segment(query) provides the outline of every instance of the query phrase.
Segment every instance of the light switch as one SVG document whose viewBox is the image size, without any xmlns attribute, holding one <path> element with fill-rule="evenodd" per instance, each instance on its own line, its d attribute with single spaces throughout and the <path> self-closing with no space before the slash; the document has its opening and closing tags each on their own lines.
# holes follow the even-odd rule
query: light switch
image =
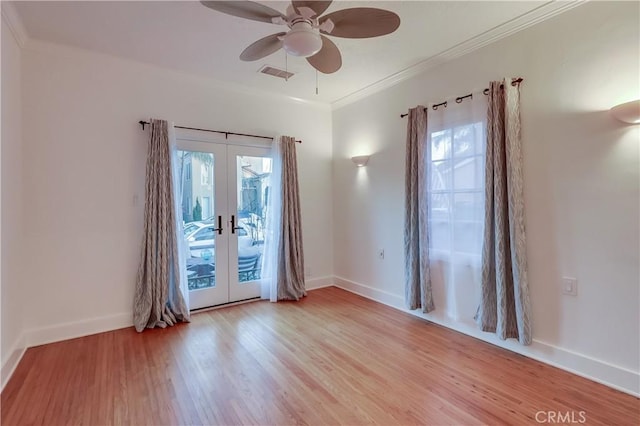
<svg viewBox="0 0 640 426">
<path fill-rule="evenodd" d="M 562 293 L 566 295 L 575 296 L 577 296 L 577 280 L 576 278 L 568 277 L 563 277 L 562 282 Z"/>
</svg>

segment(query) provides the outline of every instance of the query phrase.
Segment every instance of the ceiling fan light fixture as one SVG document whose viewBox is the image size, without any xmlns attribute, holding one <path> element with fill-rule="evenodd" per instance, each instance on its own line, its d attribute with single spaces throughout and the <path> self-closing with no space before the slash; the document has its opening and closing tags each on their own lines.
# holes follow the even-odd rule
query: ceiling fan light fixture
<svg viewBox="0 0 640 426">
<path fill-rule="evenodd" d="M 283 47 L 287 53 L 293 56 L 304 57 L 312 56 L 319 52 L 323 45 L 321 37 L 318 31 L 313 29 L 309 23 L 305 22 L 300 22 L 293 25 L 291 30 L 284 36 Z"/>
</svg>

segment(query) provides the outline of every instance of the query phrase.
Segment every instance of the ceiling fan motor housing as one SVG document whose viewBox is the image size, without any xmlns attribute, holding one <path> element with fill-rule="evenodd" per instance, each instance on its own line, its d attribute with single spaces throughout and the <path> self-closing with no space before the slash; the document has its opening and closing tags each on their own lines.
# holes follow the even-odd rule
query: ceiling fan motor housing
<svg viewBox="0 0 640 426">
<path fill-rule="evenodd" d="M 291 30 L 284 36 L 283 45 L 286 52 L 292 56 L 307 57 L 314 55 L 319 52 L 322 47 L 322 40 L 318 30 L 313 29 L 311 23 L 305 20 L 294 22 L 291 26 Z"/>
</svg>

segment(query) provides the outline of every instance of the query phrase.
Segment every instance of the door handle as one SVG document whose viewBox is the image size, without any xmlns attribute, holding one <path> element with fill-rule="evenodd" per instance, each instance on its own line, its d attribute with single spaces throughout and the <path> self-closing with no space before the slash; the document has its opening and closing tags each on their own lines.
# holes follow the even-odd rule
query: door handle
<svg viewBox="0 0 640 426">
<path fill-rule="evenodd" d="M 219 214 L 218 219 L 218 227 L 213 229 L 214 233 L 216 230 L 220 236 L 221 235 L 223 230 L 222 225 L 222 218 Z"/>
<path fill-rule="evenodd" d="M 231 218 L 231 230 L 232 234 L 235 234 L 235 230 L 242 229 L 241 227 L 237 226 L 236 227 L 235 219 L 235 215 L 232 215 Z"/>
</svg>

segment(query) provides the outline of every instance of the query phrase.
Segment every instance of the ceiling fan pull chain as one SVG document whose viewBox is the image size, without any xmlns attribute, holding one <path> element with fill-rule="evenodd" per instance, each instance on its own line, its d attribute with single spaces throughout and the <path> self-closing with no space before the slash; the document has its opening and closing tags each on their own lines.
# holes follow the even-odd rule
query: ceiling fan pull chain
<svg viewBox="0 0 640 426">
<path fill-rule="evenodd" d="M 316 68 L 315 72 L 316 76 L 316 94 L 317 96 L 319 92 L 318 89 L 318 71 Z"/>
<path fill-rule="evenodd" d="M 285 81 L 288 82 L 289 75 L 288 70 L 288 54 L 285 49 L 285 73 L 286 71 L 285 77 Z"/>
</svg>

